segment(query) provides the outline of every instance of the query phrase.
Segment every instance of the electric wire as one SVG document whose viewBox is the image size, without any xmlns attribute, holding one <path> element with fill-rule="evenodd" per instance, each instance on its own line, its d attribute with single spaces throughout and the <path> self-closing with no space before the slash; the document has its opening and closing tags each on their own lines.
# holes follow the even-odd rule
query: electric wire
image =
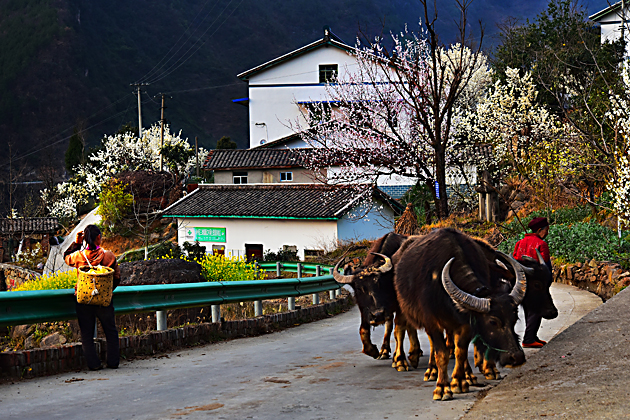
<svg viewBox="0 0 630 420">
<path fill-rule="evenodd" d="M 138 84 L 144 80 L 154 76 L 154 72 L 157 72 L 161 69 L 176 56 L 176 55 L 192 37 L 197 30 L 199 26 L 203 23 L 214 9 L 218 3 L 218 2 L 213 5 L 201 22 L 199 22 L 193 30 L 188 37 L 179 47 L 168 60 L 164 61 L 178 44 L 179 42 L 190 29 L 193 25 L 203 10 L 206 6 L 209 0 L 206 1 L 201 8 L 195 17 L 173 45 L 160 61 L 148 72 L 133 84 Z"/>
<path fill-rule="evenodd" d="M 166 68 L 165 72 L 153 79 L 148 82 L 150 84 L 155 83 L 163 79 L 174 72 L 188 61 L 208 40 L 200 42 L 199 46 L 182 61 L 178 64 L 176 62 L 167 69 Z M 210 35 L 208 38 L 210 38 L 215 34 L 240 6 L 244 0 L 240 0 L 238 4 Z M 199 38 L 200 40 L 211 29 L 214 24 L 221 16 L 229 6 L 234 0 L 230 0 L 230 1 L 208 28 L 204 32 Z M 197 41 L 184 53 L 183 57 L 185 57 L 195 46 L 198 41 Z M 182 59 L 180 58 L 178 61 Z"/>
</svg>

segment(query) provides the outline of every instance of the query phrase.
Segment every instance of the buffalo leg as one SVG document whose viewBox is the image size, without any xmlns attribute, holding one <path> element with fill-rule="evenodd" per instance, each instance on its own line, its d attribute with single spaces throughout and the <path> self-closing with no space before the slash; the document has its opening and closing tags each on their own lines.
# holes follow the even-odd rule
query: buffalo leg
<svg viewBox="0 0 630 420">
<path fill-rule="evenodd" d="M 455 367 L 453 371 L 451 384 L 450 385 L 453 393 L 465 393 L 469 391 L 469 384 L 467 380 L 467 373 L 470 373 L 471 369 L 467 359 L 468 349 L 471 338 L 470 326 L 466 325 L 460 327 L 453 331 L 453 338 L 455 346 Z"/>
<path fill-rule="evenodd" d="M 474 350 L 475 367 L 479 368 L 479 372 L 483 374 L 485 378 L 489 380 L 493 380 L 500 379 L 501 377 L 496 365 L 495 361 L 491 360 L 487 360 L 485 357 L 486 346 L 482 344 L 475 343 Z"/>
<path fill-rule="evenodd" d="M 384 337 L 380 352 L 378 359 L 381 360 L 388 359 L 390 358 L 391 348 L 390 344 L 393 327 L 393 321 L 390 319 L 385 322 L 385 330 Z"/>
<path fill-rule="evenodd" d="M 430 349 L 430 353 L 428 367 L 424 375 L 424 381 L 433 381 L 437 380 L 438 372 L 436 361 L 436 357 L 434 348 L 431 342 Z M 430 340 L 430 335 L 429 338 Z"/>
<path fill-rule="evenodd" d="M 405 318 L 400 313 L 396 313 L 395 322 L 394 334 L 396 341 L 396 345 L 392 361 L 392 367 L 400 372 L 409 370 L 409 365 L 406 358 L 404 350 L 404 341 L 405 333 L 407 329 L 407 323 Z"/>
<path fill-rule="evenodd" d="M 376 359 L 379 357 L 379 353 L 378 349 L 371 341 L 370 324 L 362 322 L 360 328 L 360 335 L 363 346 L 362 354 L 363 353 Z"/>
<path fill-rule="evenodd" d="M 427 331 L 431 344 L 431 350 L 435 353 L 435 357 L 438 373 L 436 387 L 433 393 L 433 400 L 448 400 L 452 399 L 452 392 L 449 385 L 447 372 L 449 359 L 449 353 L 445 343 L 443 330 L 439 330 Z"/>
<path fill-rule="evenodd" d="M 452 359 L 456 358 L 455 357 L 455 345 L 453 336 L 453 332 L 446 330 L 446 344 L 447 348 L 449 351 L 449 357 Z"/>
<path fill-rule="evenodd" d="M 409 338 L 410 343 L 410 347 L 408 355 L 409 362 L 411 366 L 415 369 L 417 369 L 419 363 L 419 359 L 423 354 L 418 337 L 417 330 L 408 324 L 406 331 Z"/>
</svg>

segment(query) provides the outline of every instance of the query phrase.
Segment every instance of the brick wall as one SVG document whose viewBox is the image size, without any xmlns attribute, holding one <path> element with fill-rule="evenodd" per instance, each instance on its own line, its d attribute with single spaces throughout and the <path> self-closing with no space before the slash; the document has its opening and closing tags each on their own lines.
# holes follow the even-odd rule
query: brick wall
<svg viewBox="0 0 630 420">
<path fill-rule="evenodd" d="M 354 303 L 351 297 L 342 297 L 335 301 L 287 312 L 262 316 L 252 319 L 193 325 L 162 331 L 154 331 L 145 335 L 120 337 L 120 349 L 121 357 L 129 359 L 139 355 L 151 355 L 156 353 L 219 341 L 225 339 L 259 335 L 294 326 L 296 324 L 318 320 L 349 309 Z M 7 380 L 50 375 L 67 371 L 84 369 L 86 365 L 80 343 L 73 343 L 51 348 L 0 353 L 0 380 Z M 102 360 L 105 360 L 106 343 L 104 339 L 96 339 L 96 348 Z"/>
</svg>

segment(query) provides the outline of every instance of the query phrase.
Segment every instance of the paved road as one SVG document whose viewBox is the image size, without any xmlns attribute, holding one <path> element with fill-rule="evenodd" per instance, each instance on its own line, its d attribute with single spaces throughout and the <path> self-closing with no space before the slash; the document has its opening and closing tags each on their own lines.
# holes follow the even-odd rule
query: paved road
<svg viewBox="0 0 630 420">
<path fill-rule="evenodd" d="M 311 419 L 455 419 L 462 417 L 477 399 L 479 387 L 448 402 L 432 402 L 433 383 L 423 383 L 423 375 L 428 356 L 421 357 L 419 370 L 400 373 L 392 369 L 390 361 L 377 361 L 359 353 L 358 312 L 356 308 L 349 312 L 332 318 L 264 336 L 237 340 L 192 349 L 159 357 L 125 363 L 117 370 L 71 373 L 0 386 L 0 418 L 5 419 L 198 419 L 272 419 L 276 420 Z M 570 325 L 581 313 L 597 306 L 601 301 L 593 295 L 564 285 L 554 285 L 553 294 L 559 305 L 560 317 L 552 325 L 543 324 L 542 339 L 551 338 L 557 331 Z M 421 334 L 422 349 L 427 353 L 429 346 L 425 335 Z M 374 338 L 382 335 L 382 329 L 375 329 Z"/>
</svg>

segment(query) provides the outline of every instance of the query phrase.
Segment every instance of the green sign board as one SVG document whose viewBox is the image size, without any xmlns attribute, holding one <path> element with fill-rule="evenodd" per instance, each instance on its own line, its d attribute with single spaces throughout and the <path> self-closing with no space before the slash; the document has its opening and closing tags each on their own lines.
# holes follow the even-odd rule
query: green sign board
<svg viewBox="0 0 630 420">
<path fill-rule="evenodd" d="M 210 227 L 208 228 L 194 228 L 195 240 L 201 242 L 215 242 L 226 243 L 226 228 L 222 227 Z"/>
</svg>

